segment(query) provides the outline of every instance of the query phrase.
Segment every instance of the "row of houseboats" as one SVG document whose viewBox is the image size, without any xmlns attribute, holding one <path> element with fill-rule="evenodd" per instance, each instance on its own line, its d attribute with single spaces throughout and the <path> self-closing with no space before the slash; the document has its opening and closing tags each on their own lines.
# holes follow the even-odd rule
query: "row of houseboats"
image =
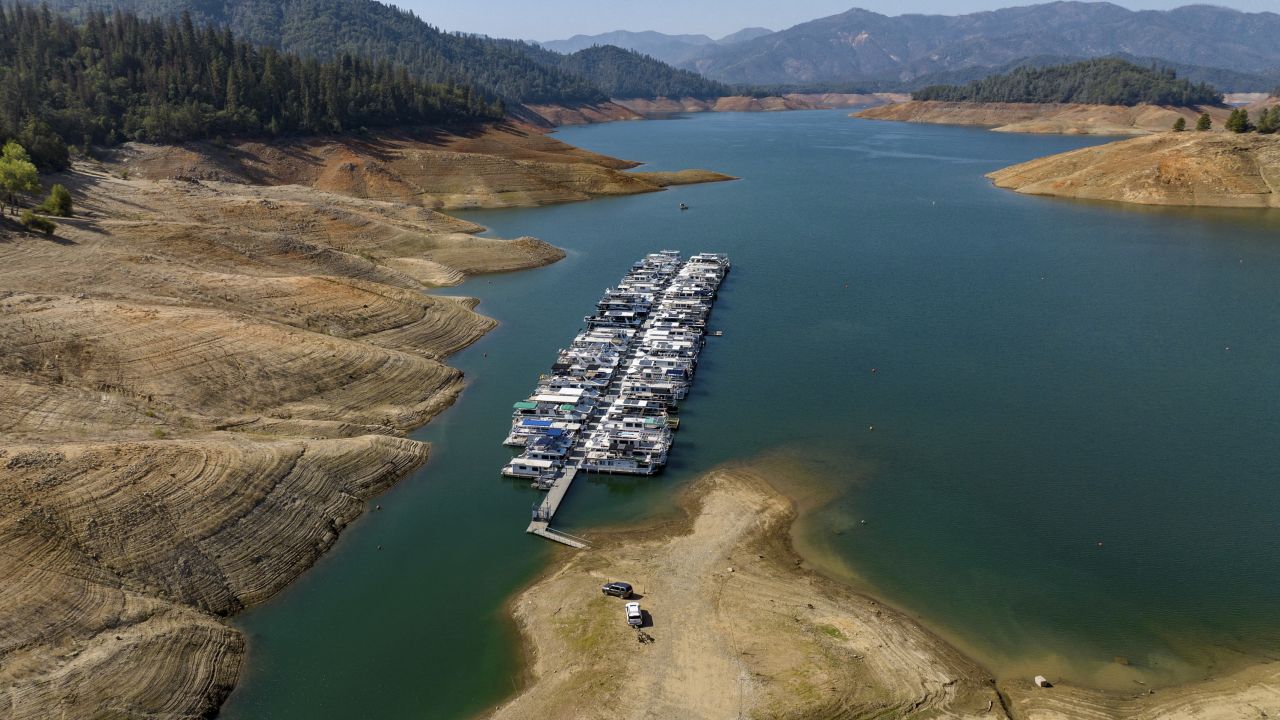
<svg viewBox="0 0 1280 720">
<path fill-rule="evenodd" d="M 688 391 L 707 332 L 706 321 L 730 263 L 724 254 L 701 253 L 684 260 L 678 251 L 661 251 L 636 262 L 617 286 L 606 289 L 593 314 L 585 318 L 586 326 L 558 356 L 549 373 L 542 376 L 533 394 L 514 405 L 512 428 L 504 443 L 524 450 L 501 470 L 505 476 L 528 479 L 546 489 L 569 468 L 592 472 L 652 475 L 664 467 L 678 423 L 676 408 Z"/>
</svg>

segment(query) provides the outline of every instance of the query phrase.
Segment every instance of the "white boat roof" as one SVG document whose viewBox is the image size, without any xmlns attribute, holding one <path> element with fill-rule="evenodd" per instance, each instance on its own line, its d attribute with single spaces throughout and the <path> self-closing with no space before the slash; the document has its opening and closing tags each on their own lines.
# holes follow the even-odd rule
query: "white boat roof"
<svg viewBox="0 0 1280 720">
<path fill-rule="evenodd" d="M 562 404 L 577 404 L 581 399 L 580 394 L 568 394 L 573 389 L 566 389 L 563 393 L 553 394 L 544 394 L 536 395 L 531 399 L 535 402 Z"/>
<path fill-rule="evenodd" d="M 554 467 L 555 461 L 532 458 L 518 457 L 511 461 L 510 465 L 523 465 L 531 467 L 545 469 Z"/>
</svg>

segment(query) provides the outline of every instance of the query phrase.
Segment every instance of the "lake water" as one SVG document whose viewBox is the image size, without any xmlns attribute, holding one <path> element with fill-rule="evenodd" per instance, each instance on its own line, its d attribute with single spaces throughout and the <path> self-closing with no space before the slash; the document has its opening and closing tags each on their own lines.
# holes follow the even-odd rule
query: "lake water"
<svg viewBox="0 0 1280 720">
<path fill-rule="evenodd" d="M 797 474 L 834 498 L 802 519 L 796 539 L 815 564 L 916 615 L 1001 675 L 1037 673 L 1111 687 L 1182 681 L 1229 669 L 1280 646 L 1280 281 L 1280 215 L 1274 212 L 1153 210 L 1025 197 L 991 187 L 983 173 L 1020 161 L 1101 141 L 1096 139 L 998 134 L 974 129 L 856 121 L 839 111 L 772 114 L 707 114 L 685 119 L 565 129 L 562 140 L 661 169 L 704 167 L 740 176 L 737 182 L 548 208 L 470 213 L 500 236 L 534 234 L 568 250 L 569 258 L 546 269 L 474 279 L 454 292 L 477 296 L 502 326 L 451 361 L 470 377 L 459 403 L 414 436 L 434 443 L 432 461 L 387 494 L 312 571 L 274 600 L 237 620 L 250 637 L 249 665 L 222 718 L 464 718 L 511 693 L 520 672 L 515 634 L 502 603 L 546 566 L 554 548 L 523 533 L 536 492 L 498 476 L 510 411 L 575 331 L 601 291 L 642 254 L 664 248 L 729 252 L 735 262 L 713 316 L 724 337 L 709 340 L 667 474 L 653 479 L 602 479 L 576 483 L 556 522 L 574 533 L 671 511 L 673 492 L 718 463 L 772 453 L 797 458 Z"/>
</svg>

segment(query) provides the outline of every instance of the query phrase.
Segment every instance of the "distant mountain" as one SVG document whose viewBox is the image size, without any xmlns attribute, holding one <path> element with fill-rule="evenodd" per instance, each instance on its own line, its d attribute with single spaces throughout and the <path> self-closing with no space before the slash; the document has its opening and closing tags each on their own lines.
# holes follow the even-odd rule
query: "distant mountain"
<svg viewBox="0 0 1280 720">
<path fill-rule="evenodd" d="M 725 36 L 715 41 L 717 45 L 731 45 L 752 40 L 767 35 L 773 34 L 774 31 L 761 27 L 752 27 L 743 29 Z"/>
<path fill-rule="evenodd" d="M 857 9 L 728 46 L 706 46 L 683 66 L 729 84 L 791 85 L 872 81 L 907 82 L 924 75 L 976 68 L 998 68 L 1028 57 L 1047 55 L 1069 58 L 1089 58 L 1120 54 L 1208 68 L 1231 68 L 1233 72 L 1266 75 L 1280 68 L 1280 15 L 1273 13 L 1248 13 L 1200 4 L 1168 11 L 1131 11 L 1110 3 L 1055 2 L 958 16 L 922 15 L 888 16 Z"/>
<path fill-rule="evenodd" d="M 746 28 L 716 40 L 706 35 L 694 34 L 671 35 L 653 31 L 636 32 L 621 30 L 595 35 L 576 35 L 568 39 L 539 42 L 542 47 L 559 53 L 568 54 L 596 46 L 610 45 L 640 53 L 673 65 L 684 63 L 695 57 L 705 48 L 730 45 L 755 39 L 773 32 L 764 28 Z"/>
<path fill-rule="evenodd" d="M 667 63 L 677 64 L 684 62 L 693 57 L 700 48 L 713 45 L 716 41 L 705 35 L 670 35 L 653 31 L 634 32 L 621 30 L 595 35 L 576 35 L 567 39 L 537 43 L 548 50 L 568 54 L 596 46 L 610 45 L 644 54 Z"/>
</svg>

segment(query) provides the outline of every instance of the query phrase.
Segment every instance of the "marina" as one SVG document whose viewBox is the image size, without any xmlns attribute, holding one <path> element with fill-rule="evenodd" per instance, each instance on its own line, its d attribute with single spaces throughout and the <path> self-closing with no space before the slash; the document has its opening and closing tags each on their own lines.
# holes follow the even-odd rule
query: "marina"
<svg viewBox="0 0 1280 720">
<path fill-rule="evenodd" d="M 617 285 L 607 289 L 568 348 L 563 348 L 530 397 L 514 404 L 512 426 L 503 444 L 523 450 L 500 471 L 507 477 L 527 480 L 548 495 L 533 507 L 528 532 L 576 548 L 587 547 L 583 539 L 550 529 L 550 523 L 579 472 L 650 476 L 665 468 L 678 424 L 678 405 L 687 395 L 707 333 L 706 322 L 731 262 L 725 254 L 701 253 L 684 260 L 678 251 L 661 251 L 639 259 Z"/>
</svg>

